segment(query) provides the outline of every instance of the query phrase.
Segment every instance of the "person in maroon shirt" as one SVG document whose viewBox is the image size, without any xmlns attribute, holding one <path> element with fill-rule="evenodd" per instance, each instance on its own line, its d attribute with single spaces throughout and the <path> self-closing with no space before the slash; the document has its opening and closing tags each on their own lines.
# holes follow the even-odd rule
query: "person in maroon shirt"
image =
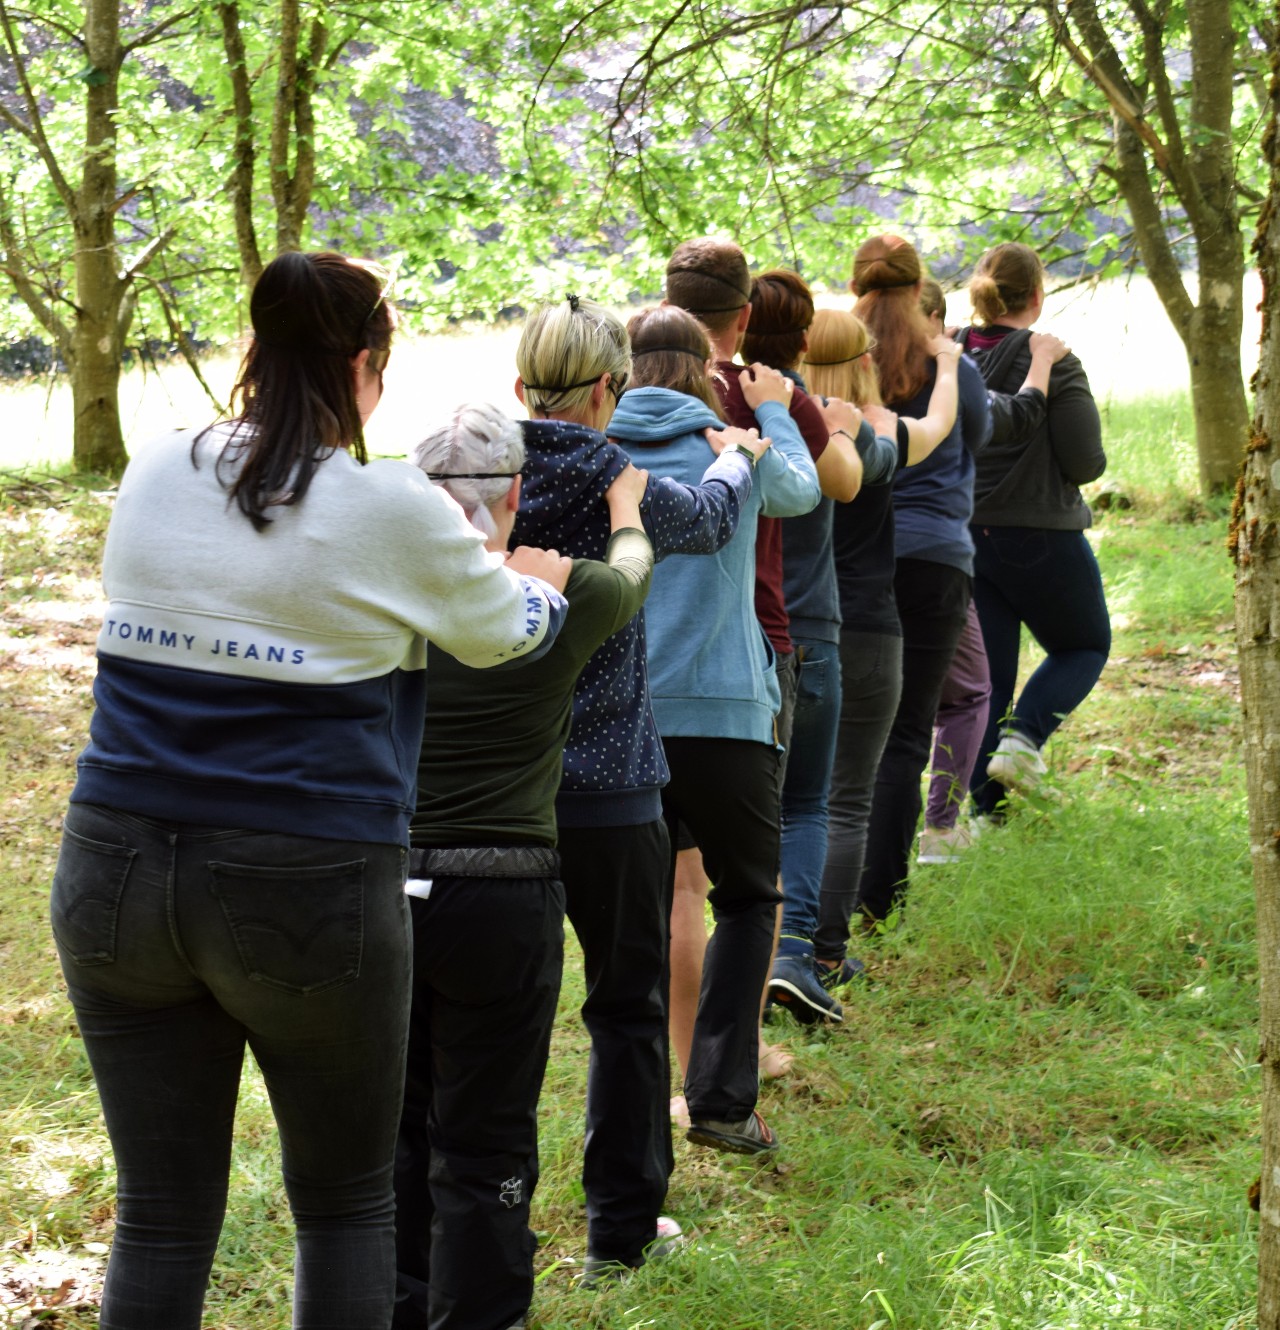
<svg viewBox="0 0 1280 1330">
<path fill-rule="evenodd" d="M 672 254 L 666 269 L 666 302 L 692 312 L 707 329 L 716 361 L 714 381 L 729 423 L 748 428 L 756 423 L 738 382 L 743 366 L 733 363 L 751 318 L 751 276 L 742 248 L 730 241 L 708 237 L 683 242 Z M 672 917 L 671 1039 L 683 1067 L 687 1053 L 701 980 L 701 959 L 706 944 L 704 903 L 708 884 L 695 846 L 680 842 Z M 776 723 L 776 738 L 784 753 L 779 769 L 779 783 L 785 778 L 785 752 L 789 745 L 797 682 L 796 661 L 782 589 L 782 540 L 780 518 L 758 518 L 755 605 L 758 621 L 774 649 L 782 704 Z M 841 410 L 843 403 L 828 410 L 795 386 L 788 408 L 813 458 L 823 496 L 846 502 L 857 496 L 862 467 L 853 442 L 858 418 Z M 761 1065 L 765 1075 L 784 1069 L 786 1059 L 762 1045 Z"/>
</svg>

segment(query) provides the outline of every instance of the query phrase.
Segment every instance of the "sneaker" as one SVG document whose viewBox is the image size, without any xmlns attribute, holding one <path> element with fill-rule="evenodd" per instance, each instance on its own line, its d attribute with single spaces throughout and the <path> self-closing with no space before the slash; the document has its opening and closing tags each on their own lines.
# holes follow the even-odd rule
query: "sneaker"
<svg viewBox="0 0 1280 1330">
<path fill-rule="evenodd" d="M 970 827 L 958 822 L 953 828 L 937 828 L 925 826 L 921 832 L 917 857 L 917 862 L 922 865 L 946 864 L 958 862 L 966 851 L 973 845 L 974 834 Z"/>
<path fill-rule="evenodd" d="M 767 1127 L 759 1111 L 754 1111 L 750 1117 L 738 1123 L 710 1120 L 695 1121 L 685 1137 L 689 1142 L 728 1152 L 746 1154 L 759 1154 L 776 1150 L 778 1146 L 777 1136 Z"/>
<path fill-rule="evenodd" d="M 578 1277 L 578 1287 L 590 1289 L 613 1283 L 621 1282 L 639 1268 L 621 1261 L 595 1257 L 589 1255 L 584 1259 L 582 1272 Z M 668 1216 L 658 1216 L 655 1239 L 646 1249 L 641 1265 L 665 1260 L 680 1250 L 685 1242 L 681 1227 L 678 1222 Z"/>
<path fill-rule="evenodd" d="M 775 959 L 768 987 L 770 997 L 803 1024 L 813 1024 L 820 1021 L 841 1022 L 843 1013 L 840 1003 L 818 981 L 811 956 L 779 956 Z"/>
<path fill-rule="evenodd" d="M 1048 773 L 1048 769 L 1039 750 L 1029 739 L 1014 731 L 1005 731 L 987 765 L 988 778 L 1019 794 L 1034 793 Z"/>
<path fill-rule="evenodd" d="M 845 955 L 838 964 L 830 967 L 815 960 L 814 966 L 815 972 L 822 987 L 830 992 L 856 980 L 863 978 L 866 973 L 866 967 L 862 960 Z"/>
</svg>

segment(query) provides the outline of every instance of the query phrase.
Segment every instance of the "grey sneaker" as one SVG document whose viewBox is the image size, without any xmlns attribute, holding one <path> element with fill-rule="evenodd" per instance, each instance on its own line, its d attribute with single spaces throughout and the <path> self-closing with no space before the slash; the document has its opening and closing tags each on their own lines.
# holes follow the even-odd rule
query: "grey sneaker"
<svg viewBox="0 0 1280 1330">
<path fill-rule="evenodd" d="M 990 779 L 1020 794 L 1036 793 L 1049 771 L 1038 748 L 1028 739 L 1015 731 L 1006 731 L 1001 737 L 987 765 L 987 774 Z"/>
<path fill-rule="evenodd" d="M 578 1277 L 579 1287 L 590 1289 L 622 1281 L 641 1267 L 630 1265 L 624 1262 L 589 1256 L 584 1259 L 582 1272 Z M 685 1241 L 680 1224 L 668 1216 L 658 1216 L 655 1240 L 646 1248 L 642 1264 L 649 1264 L 667 1259 L 684 1247 Z"/>
<path fill-rule="evenodd" d="M 838 1000 L 824 988 L 815 973 L 812 958 L 808 956 L 780 956 L 775 959 L 768 987 L 769 997 L 792 1014 L 801 1024 L 814 1024 L 821 1021 L 840 1023 L 843 1017 L 842 1007 Z"/>
<path fill-rule="evenodd" d="M 732 1153 L 757 1154 L 776 1150 L 778 1146 L 777 1136 L 768 1128 L 758 1110 L 754 1111 L 751 1116 L 741 1122 L 734 1123 L 714 1120 L 694 1121 L 686 1136 L 689 1142 Z"/>
</svg>

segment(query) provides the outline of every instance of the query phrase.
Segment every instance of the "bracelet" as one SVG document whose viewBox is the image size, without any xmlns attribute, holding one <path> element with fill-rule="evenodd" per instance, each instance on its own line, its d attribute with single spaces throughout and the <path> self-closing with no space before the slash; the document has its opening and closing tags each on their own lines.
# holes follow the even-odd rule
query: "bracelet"
<svg viewBox="0 0 1280 1330">
<path fill-rule="evenodd" d="M 729 452 L 739 452 L 747 457 L 753 470 L 758 462 L 755 453 L 747 446 L 737 441 L 727 444 L 724 451 Z"/>
<path fill-rule="evenodd" d="M 842 434 L 856 444 L 856 436 L 843 427 L 840 427 L 832 432 L 832 437 L 838 434 Z"/>
</svg>

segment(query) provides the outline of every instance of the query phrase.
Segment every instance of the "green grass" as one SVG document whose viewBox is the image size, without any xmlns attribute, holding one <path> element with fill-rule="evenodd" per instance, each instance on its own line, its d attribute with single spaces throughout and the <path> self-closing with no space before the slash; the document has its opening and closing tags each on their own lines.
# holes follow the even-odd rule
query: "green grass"
<svg viewBox="0 0 1280 1330">
<path fill-rule="evenodd" d="M 1060 809 L 1025 809 L 954 866 L 917 870 L 906 911 L 863 947 L 869 978 L 846 993 L 846 1024 L 831 1031 L 772 1026 L 798 1057 L 794 1075 L 766 1087 L 761 1105 L 784 1142 L 779 1158 L 763 1166 L 678 1144 L 668 1208 L 692 1237 L 688 1251 L 598 1295 L 576 1289 L 569 1261 L 583 1256 L 585 1221 L 579 1177 L 587 1041 L 577 1014 L 582 982 L 571 959 L 541 1111 L 543 1172 L 533 1215 L 543 1237 L 533 1327 L 783 1330 L 817 1324 L 857 1330 L 1251 1330 L 1256 1224 L 1244 1196 L 1259 1167 L 1255 954 L 1223 514 L 1188 501 L 1186 467 L 1158 472 L 1156 436 L 1178 406 L 1135 409 L 1113 456 L 1140 507 L 1103 514 L 1093 532 L 1115 616 L 1115 651 L 1099 688 L 1050 745 L 1053 776 L 1070 798 Z M 86 723 L 95 569 L 109 503 L 103 495 L 53 486 L 49 496 L 16 494 L 0 506 L 0 555 L 6 607 L 1 625 L 0 810 L 7 880 L 0 912 L 0 1130 L 8 1144 L 1 1187 L 0 1305 L 40 1302 L 70 1278 L 69 1300 L 38 1323 L 88 1330 L 111 1227 L 114 1176 L 91 1079 L 58 978 L 44 907 L 59 823 Z M 259 1078 L 250 1073 L 242 1091 L 230 1209 L 207 1306 L 207 1327 L 285 1330 L 293 1253 L 272 1124 Z"/>
</svg>

